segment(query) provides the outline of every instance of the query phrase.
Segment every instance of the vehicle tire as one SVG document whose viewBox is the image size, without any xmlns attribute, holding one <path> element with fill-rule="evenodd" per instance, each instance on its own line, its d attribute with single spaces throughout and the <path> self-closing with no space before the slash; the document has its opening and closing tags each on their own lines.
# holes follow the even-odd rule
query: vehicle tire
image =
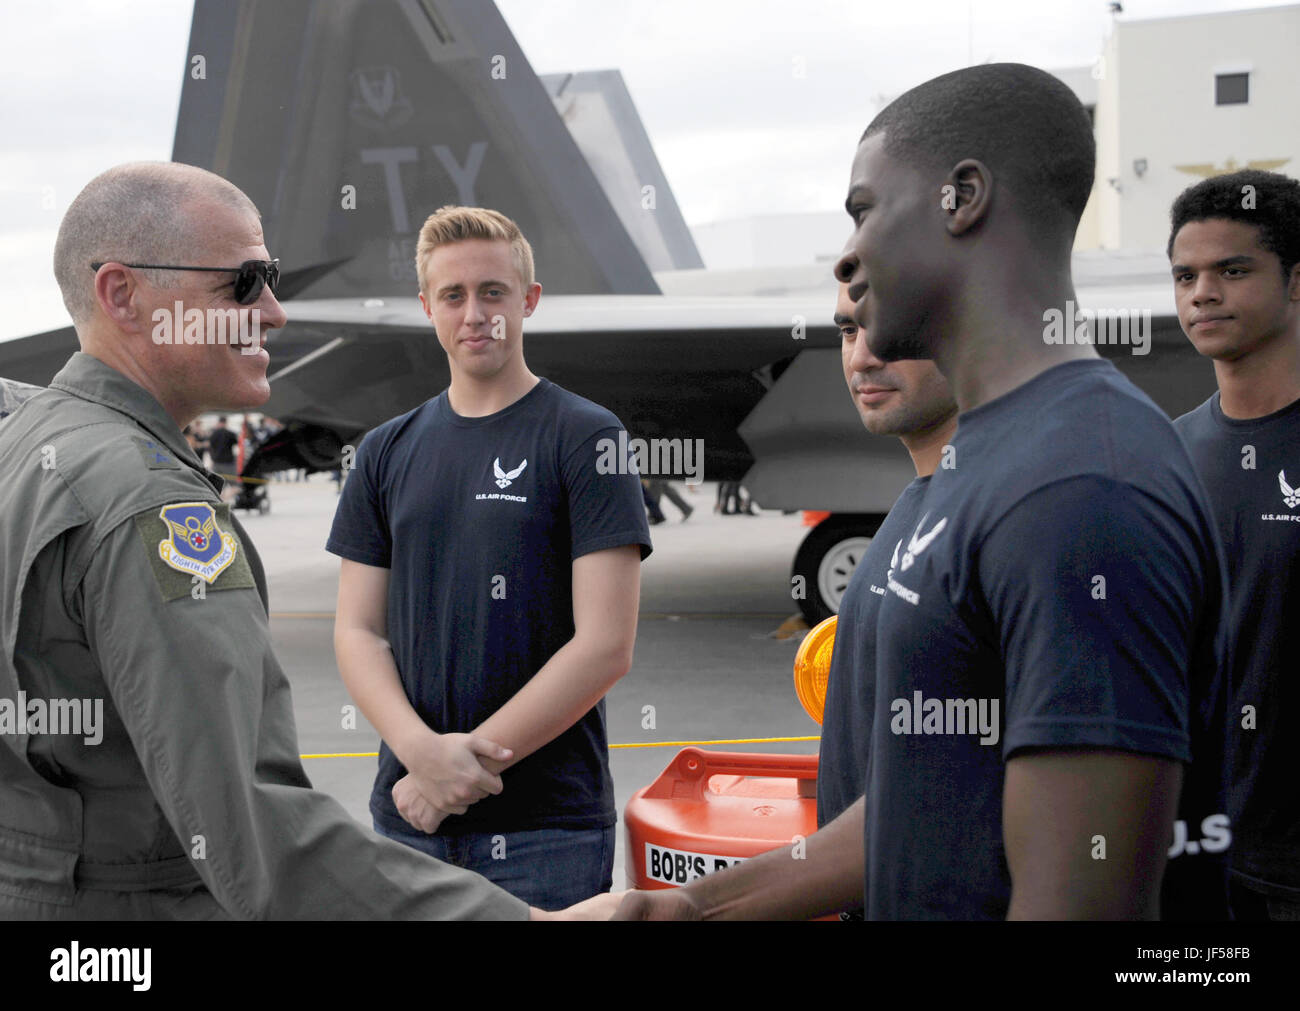
<svg viewBox="0 0 1300 1011">
<path fill-rule="evenodd" d="M 803 589 L 802 599 L 796 598 L 802 612 L 810 627 L 838 612 L 840 601 L 857 565 L 884 520 L 883 514 L 833 514 L 814 527 L 805 538 L 796 553 L 792 571 L 792 589 Z"/>
<path fill-rule="evenodd" d="M 271 506 L 269 494 L 263 496 L 259 503 L 258 508 L 259 514 L 264 515 L 270 512 Z"/>
</svg>

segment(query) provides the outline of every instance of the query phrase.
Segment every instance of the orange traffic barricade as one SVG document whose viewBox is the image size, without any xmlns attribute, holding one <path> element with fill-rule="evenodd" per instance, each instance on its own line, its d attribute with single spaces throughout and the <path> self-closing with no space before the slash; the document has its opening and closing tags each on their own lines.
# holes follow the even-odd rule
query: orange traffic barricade
<svg viewBox="0 0 1300 1011">
<path fill-rule="evenodd" d="M 654 782 L 635 793 L 625 808 L 626 853 L 625 868 L 628 888 L 656 890 L 683 886 L 696 879 L 781 846 L 790 846 L 793 854 L 817 829 L 816 790 L 819 756 L 708 751 L 686 746 Z M 837 620 L 833 615 L 810 631 L 797 652 L 794 667 L 795 692 L 812 719 L 821 724 Z"/>
<path fill-rule="evenodd" d="M 627 842 L 625 870 L 629 887 L 651 890 L 682 886 L 697 878 L 780 846 L 798 846 L 817 830 L 816 799 L 818 756 L 705 751 L 687 746 L 653 783 L 634 794 L 624 810 Z"/>
</svg>

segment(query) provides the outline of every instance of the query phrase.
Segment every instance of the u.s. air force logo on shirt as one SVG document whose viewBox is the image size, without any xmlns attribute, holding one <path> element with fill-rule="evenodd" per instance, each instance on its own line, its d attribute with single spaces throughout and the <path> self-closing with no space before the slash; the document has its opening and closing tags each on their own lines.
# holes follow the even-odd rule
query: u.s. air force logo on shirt
<svg viewBox="0 0 1300 1011">
<path fill-rule="evenodd" d="M 1280 487 L 1284 501 L 1288 508 L 1294 509 L 1298 505 L 1300 505 L 1300 491 L 1290 486 L 1285 479 L 1285 470 L 1280 470 L 1278 475 Z"/>
<path fill-rule="evenodd" d="M 238 544 L 234 534 L 219 530 L 213 506 L 207 503 L 182 503 L 163 507 L 159 514 L 169 527 L 169 538 L 158 543 L 158 553 L 165 564 L 178 571 L 198 576 L 209 584 L 235 560 Z"/>
<path fill-rule="evenodd" d="M 947 526 L 947 517 L 940 518 L 924 535 L 921 531 L 929 517 L 928 511 L 921 519 L 909 541 L 900 561 L 899 551 L 903 543 L 900 539 L 895 548 L 886 580 L 888 589 L 896 595 L 914 606 L 919 604 L 920 598 L 918 593 L 906 587 L 894 578 L 895 571 L 903 572 L 911 568 L 935 539 Z"/>
<path fill-rule="evenodd" d="M 226 504 L 215 505 L 203 502 L 183 502 L 165 505 L 136 515 L 135 522 L 164 602 L 187 596 L 201 597 L 198 587 L 220 590 L 255 587 L 253 576 Z"/>
<path fill-rule="evenodd" d="M 1300 505 L 1300 487 L 1294 487 L 1287 482 L 1284 469 L 1279 471 L 1277 477 L 1282 500 L 1288 509 L 1289 513 L 1261 513 L 1261 521 L 1280 521 L 1296 523 L 1300 523 L 1300 515 L 1295 514 L 1294 510 Z"/>
<path fill-rule="evenodd" d="M 518 480 L 528 466 L 528 462 L 526 458 L 514 468 L 503 468 L 499 456 L 493 460 L 493 478 L 496 485 L 501 491 L 495 492 L 476 493 L 475 500 L 499 500 L 526 503 L 528 500 L 526 495 L 511 494 L 505 493 L 505 489 L 509 487 Z"/>
</svg>

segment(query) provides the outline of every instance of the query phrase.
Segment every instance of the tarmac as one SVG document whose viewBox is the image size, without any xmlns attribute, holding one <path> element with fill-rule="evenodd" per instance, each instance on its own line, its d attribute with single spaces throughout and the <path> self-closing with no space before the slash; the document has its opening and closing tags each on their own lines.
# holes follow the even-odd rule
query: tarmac
<svg viewBox="0 0 1300 1011">
<path fill-rule="evenodd" d="M 779 639 L 773 633 L 798 610 L 790 594 L 790 569 L 795 550 L 807 532 L 800 515 L 766 511 L 757 516 L 725 516 L 713 513 L 716 485 L 708 481 L 684 496 L 696 508 L 685 523 L 670 502 L 662 502 L 668 521 L 650 528 L 655 551 L 642 565 L 641 608 L 632 670 L 606 695 L 609 742 L 639 747 L 611 747 L 610 762 L 619 816 L 613 887 L 626 888 L 624 808 L 635 791 L 653 781 L 681 749 L 665 742 L 816 736 L 821 729 L 800 706 L 793 687 L 792 664 L 802 633 Z M 332 640 L 340 559 L 323 551 L 337 501 L 335 484 L 326 473 L 305 481 L 268 483 L 272 510 L 265 514 L 238 512 L 267 569 L 271 610 L 271 629 L 277 655 L 291 683 L 301 754 L 376 752 L 380 736 L 357 710 L 355 729 L 344 729 L 343 711 L 351 702 L 336 668 Z M 376 766 L 375 758 L 307 758 L 303 763 L 314 785 L 335 797 L 353 817 L 370 826 L 368 801 Z M 716 746 L 712 750 L 816 754 L 817 740 L 799 742 Z M 654 728 L 645 729 L 645 706 L 654 706 Z"/>
</svg>

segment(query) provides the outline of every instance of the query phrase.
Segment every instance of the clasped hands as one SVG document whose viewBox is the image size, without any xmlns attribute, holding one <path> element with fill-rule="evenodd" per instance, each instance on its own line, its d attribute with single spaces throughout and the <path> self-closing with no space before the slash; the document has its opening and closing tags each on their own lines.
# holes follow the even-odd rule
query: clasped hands
<svg viewBox="0 0 1300 1011">
<path fill-rule="evenodd" d="M 392 790 L 393 802 L 402 818 L 421 832 L 432 834 L 449 814 L 465 814 L 470 805 L 489 795 L 499 794 L 503 788 L 502 779 L 485 762 L 508 762 L 513 755 L 512 751 L 482 737 L 462 733 L 438 734 L 431 731 L 428 738 L 408 756 L 407 774 L 396 782 Z"/>
<path fill-rule="evenodd" d="M 431 734 L 409 755 L 408 772 L 393 786 L 392 795 L 397 811 L 411 826 L 432 835 L 449 814 L 464 814 L 472 803 L 503 791 L 502 779 L 484 763 L 509 762 L 514 752 L 489 740 L 470 734 Z M 630 919 L 696 919 L 701 915 L 685 892 L 674 889 L 667 892 L 631 892 L 603 893 L 560 912 L 546 913 L 532 908 L 533 919 L 581 920 Z"/>
</svg>

